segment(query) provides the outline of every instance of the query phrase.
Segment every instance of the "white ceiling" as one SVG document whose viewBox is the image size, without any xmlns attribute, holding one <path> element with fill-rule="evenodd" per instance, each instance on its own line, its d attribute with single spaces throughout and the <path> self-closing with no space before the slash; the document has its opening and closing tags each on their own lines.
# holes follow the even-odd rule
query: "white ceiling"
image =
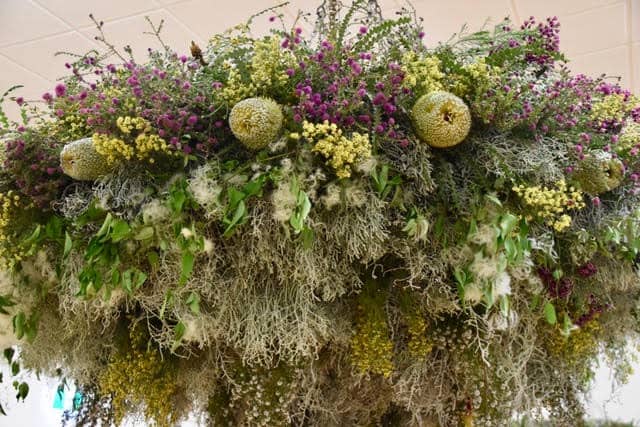
<svg viewBox="0 0 640 427">
<path fill-rule="evenodd" d="M 140 58 L 149 46 L 157 47 L 157 41 L 143 33 L 149 29 L 144 17 L 148 15 L 155 23 L 164 18 L 163 39 L 180 52 L 187 52 L 191 39 L 203 45 L 209 36 L 244 20 L 250 15 L 281 2 L 274 0 L 0 0 L 0 93 L 13 84 L 23 84 L 19 94 L 29 99 L 39 99 L 41 94 L 54 86 L 55 80 L 66 73 L 64 56 L 54 57 L 54 53 L 61 50 L 79 53 L 99 47 L 94 38 L 96 30 L 87 14 L 93 13 L 96 18 L 105 22 L 104 29 L 109 39 L 116 45 L 130 44 Z M 571 60 L 574 71 L 596 74 L 605 73 L 621 77 L 625 85 L 640 93 L 640 0 L 413 0 L 419 14 L 425 18 L 426 44 L 432 44 L 447 39 L 465 23 L 476 30 L 490 17 L 494 23 L 507 15 L 518 23 L 532 14 L 540 18 L 557 15 L 562 25 L 561 46 Z M 298 9 L 314 12 L 320 0 L 292 0 L 285 10 L 291 20 Z M 380 0 L 386 15 L 391 15 L 404 4 L 404 0 Z M 256 33 L 264 33 L 270 25 L 266 15 L 256 20 Z M 5 108 L 15 117 L 15 106 L 9 105 Z"/>
</svg>

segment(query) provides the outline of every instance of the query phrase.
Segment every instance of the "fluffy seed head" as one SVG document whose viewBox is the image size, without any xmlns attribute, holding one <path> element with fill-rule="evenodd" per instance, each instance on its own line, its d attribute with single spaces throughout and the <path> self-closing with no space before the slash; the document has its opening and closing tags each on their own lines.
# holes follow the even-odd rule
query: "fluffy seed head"
<svg viewBox="0 0 640 427">
<path fill-rule="evenodd" d="M 442 91 L 435 91 L 420 97 L 412 109 L 412 116 L 416 133 L 420 139 L 433 147 L 441 148 L 452 147 L 462 142 L 469 133 L 471 125 L 471 115 L 468 107 L 460 98 L 448 92 Z"/>
<path fill-rule="evenodd" d="M 233 107 L 229 116 L 229 123 L 232 133 L 248 148 L 254 150 L 262 149 L 276 140 L 282 128 L 283 116 L 280 106 L 273 100 L 266 98 L 248 98 L 238 103 Z"/>
</svg>

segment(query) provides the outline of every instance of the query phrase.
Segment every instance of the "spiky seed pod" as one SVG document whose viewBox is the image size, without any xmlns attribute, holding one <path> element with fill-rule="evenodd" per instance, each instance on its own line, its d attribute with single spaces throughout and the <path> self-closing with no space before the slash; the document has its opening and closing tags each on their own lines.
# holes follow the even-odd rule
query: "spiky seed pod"
<svg viewBox="0 0 640 427">
<path fill-rule="evenodd" d="M 68 143 L 65 145 L 61 152 L 60 157 L 61 166 L 65 174 L 76 180 L 92 181 L 110 173 L 114 167 L 108 163 L 106 158 L 97 152 L 93 144 L 92 138 L 85 138 Z"/>
<path fill-rule="evenodd" d="M 613 190 L 621 184 L 624 173 L 624 167 L 621 161 L 610 156 L 605 153 L 593 153 L 588 155 L 575 166 L 573 177 L 583 191 L 592 195 L 601 194 Z"/>
<path fill-rule="evenodd" d="M 280 106 L 273 100 L 266 98 L 249 98 L 239 102 L 233 107 L 229 116 L 229 124 L 232 132 L 248 149 L 257 150 L 264 148 L 277 139 L 281 131 L 283 120 L 283 115 Z"/>
<path fill-rule="evenodd" d="M 469 133 L 471 125 L 471 115 L 468 107 L 460 98 L 451 93 L 443 91 L 435 91 L 420 97 L 412 109 L 412 116 L 415 130 L 418 137 L 432 147 L 445 148 L 454 146 L 462 142 Z"/>
</svg>

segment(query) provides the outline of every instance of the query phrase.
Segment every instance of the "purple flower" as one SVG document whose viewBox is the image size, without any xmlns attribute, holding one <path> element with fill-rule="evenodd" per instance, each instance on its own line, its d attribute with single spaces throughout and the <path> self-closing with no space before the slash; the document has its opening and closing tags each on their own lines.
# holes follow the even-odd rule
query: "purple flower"
<svg viewBox="0 0 640 427">
<path fill-rule="evenodd" d="M 269 18 L 269 22 L 274 22 L 276 19 L 276 17 L 274 16 L 270 16 Z"/>
<path fill-rule="evenodd" d="M 385 103 L 387 99 L 386 100 L 386 96 L 381 92 L 378 92 L 373 99 L 373 101 L 372 101 L 374 105 L 381 105 Z"/>
<path fill-rule="evenodd" d="M 188 58 L 185 55 L 181 55 L 180 58 L 179 58 L 182 63 L 186 63 Z"/>
<path fill-rule="evenodd" d="M 57 97 L 61 97 L 65 95 L 67 87 L 63 84 L 61 83 L 55 86 L 55 92 Z"/>
<path fill-rule="evenodd" d="M 359 33 L 362 34 L 366 34 L 368 32 L 368 28 L 365 26 L 361 26 L 359 29 Z"/>
<path fill-rule="evenodd" d="M 187 123 L 191 126 L 195 125 L 197 122 L 198 121 L 198 117 L 196 115 L 192 115 L 187 119 Z"/>
<path fill-rule="evenodd" d="M 16 101 L 16 103 L 20 106 L 24 104 L 24 98 L 22 97 L 17 97 L 15 101 Z"/>
<path fill-rule="evenodd" d="M 47 92 L 42 95 L 42 99 L 46 101 L 47 102 L 51 102 L 53 98 L 51 94 Z"/>
</svg>

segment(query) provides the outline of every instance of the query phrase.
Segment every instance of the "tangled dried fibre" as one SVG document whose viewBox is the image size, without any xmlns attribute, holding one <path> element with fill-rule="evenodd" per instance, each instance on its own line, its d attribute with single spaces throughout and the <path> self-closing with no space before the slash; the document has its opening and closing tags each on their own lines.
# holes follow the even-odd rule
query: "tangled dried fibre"
<svg viewBox="0 0 640 427">
<path fill-rule="evenodd" d="M 570 73 L 558 48 L 558 21 L 526 21 L 520 30 L 503 21 L 492 31 L 463 34 L 430 50 L 423 45 L 421 22 L 406 8 L 393 20 L 375 13 L 375 1 L 356 0 L 327 17 L 319 13 L 315 35 L 307 36 L 302 28 L 274 29 L 269 37 L 256 39 L 244 23 L 212 37 L 206 46 L 191 45 L 191 57 L 167 50 L 151 50 L 147 61 L 132 60 L 124 51 L 119 64 L 93 52 L 69 62 L 73 72 L 46 95 L 41 109 L 16 98 L 28 123 L 11 123 L 0 130 L 4 146 L 0 176 L 0 321 L 14 336 L 1 335 L 3 344 L 20 346 L 13 360 L 21 368 L 76 383 L 85 398 L 72 415 L 86 425 L 108 425 L 130 419 L 149 425 L 175 425 L 193 414 L 204 426 L 503 426 L 524 415 L 560 426 L 580 425 L 598 358 L 605 354 L 620 383 L 629 378 L 628 344 L 640 336 L 640 100 L 617 84 Z M 9 380 L 24 398 L 20 373 Z M 251 19 L 281 18 L 272 10 Z"/>
</svg>

